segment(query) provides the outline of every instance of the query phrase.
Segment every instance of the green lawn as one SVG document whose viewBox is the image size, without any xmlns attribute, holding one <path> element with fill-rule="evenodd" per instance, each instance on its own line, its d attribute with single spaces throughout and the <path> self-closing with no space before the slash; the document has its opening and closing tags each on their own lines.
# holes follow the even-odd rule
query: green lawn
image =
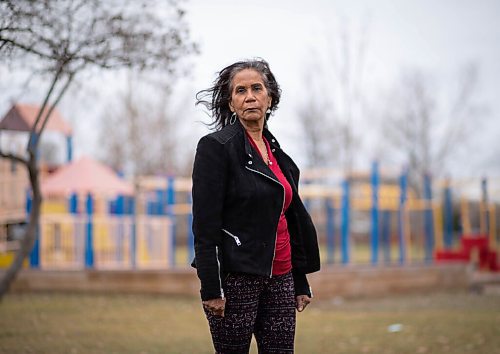
<svg viewBox="0 0 500 354">
<path fill-rule="evenodd" d="M 0 353 L 213 353 L 208 330 L 198 299 L 135 295 L 19 294 L 13 294 L 6 297 L 0 305 Z M 500 295 L 450 294 L 439 293 L 419 296 L 402 296 L 380 299 L 321 301 L 317 299 L 304 313 L 298 315 L 296 353 L 500 353 Z M 401 331 L 393 333 L 388 331 L 388 325 L 401 324 Z M 252 353 L 256 352 L 253 344 Z"/>
</svg>

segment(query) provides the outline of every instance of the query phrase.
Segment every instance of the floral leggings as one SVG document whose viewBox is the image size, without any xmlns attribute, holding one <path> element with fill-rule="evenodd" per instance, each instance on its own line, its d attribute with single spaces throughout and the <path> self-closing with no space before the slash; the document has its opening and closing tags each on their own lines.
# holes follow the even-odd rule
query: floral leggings
<svg viewBox="0 0 500 354">
<path fill-rule="evenodd" d="M 225 317 L 215 316 L 205 311 L 209 324 L 213 343 L 217 354 L 236 353 L 248 353 L 253 333 L 255 336 L 259 353 L 293 353 L 294 347 L 295 323 L 296 323 L 294 285 L 292 276 L 290 272 L 283 275 L 268 277 L 243 274 L 230 274 L 226 279 L 225 293 L 226 297 Z"/>
</svg>

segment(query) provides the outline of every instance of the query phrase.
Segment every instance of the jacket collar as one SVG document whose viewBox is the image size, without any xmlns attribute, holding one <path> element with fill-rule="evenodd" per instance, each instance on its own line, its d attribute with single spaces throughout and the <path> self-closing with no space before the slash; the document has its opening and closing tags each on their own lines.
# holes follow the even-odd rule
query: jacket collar
<svg viewBox="0 0 500 354">
<path fill-rule="evenodd" d="M 243 139 L 244 144 L 245 158 L 244 160 L 245 168 L 264 175 L 274 180 L 279 183 L 278 179 L 271 170 L 264 162 L 260 157 L 258 151 L 255 151 L 246 135 L 245 129 L 239 120 L 235 120 L 237 121 L 231 126 L 227 128 L 234 133 L 238 131 L 240 132 Z M 263 131 L 263 134 L 270 146 L 272 152 L 275 154 L 276 150 L 281 148 L 276 139 L 269 131 L 266 126 Z"/>
</svg>

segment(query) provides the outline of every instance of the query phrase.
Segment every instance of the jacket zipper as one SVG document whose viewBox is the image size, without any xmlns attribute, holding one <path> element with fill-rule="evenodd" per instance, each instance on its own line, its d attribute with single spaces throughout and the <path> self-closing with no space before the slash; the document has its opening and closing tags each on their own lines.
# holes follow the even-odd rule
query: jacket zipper
<svg viewBox="0 0 500 354">
<path fill-rule="evenodd" d="M 270 177 L 263 173 L 259 171 L 252 169 L 247 166 L 244 167 L 249 170 L 259 174 L 277 183 L 282 187 L 283 191 L 283 199 L 282 206 L 279 217 L 278 218 L 278 222 L 279 224 L 279 219 L 283 210 L 285 202 L 285 189 L 283 185 L 278 181 L 271 177 Z M 273 256 L 269 277 L 272 278 L 272 273 L 275 256 L 276 247 L 277 239 L 277 231 L 276 229 Z"/>
<path fill-rule="evenodd" d="M 220 264 L 219 257 L 218 246 L 216 246 L 216 255 L 218 270 L 219 285 L 220 285 L 221 298 L 224 299 L 224 291 L 223 291 L 221 278 L 220 271 Z"/>
<path fill-rule="evenodd" d="M 228 231 L 224 229 L 221 230 L 223 231 L 227 234 L 234 239 L 237 245 L 237 246 L 241 246 L 241 242 L 239 238 L 233 234 Z"/>
</svg>

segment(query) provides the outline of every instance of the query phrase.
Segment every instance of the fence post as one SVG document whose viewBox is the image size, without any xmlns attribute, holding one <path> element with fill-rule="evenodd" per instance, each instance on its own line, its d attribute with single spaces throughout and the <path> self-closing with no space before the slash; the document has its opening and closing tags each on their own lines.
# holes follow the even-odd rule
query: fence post
<svg viewBox="0 0 500 354">
<path fill-rule="evenodd" d="M 86 214 L 87 218 L 86 225 L 85 253 L 85 268 L 94 268 L 94 256 L 93 233 L 93 199 L 91 194 L 89 193 L 86 199 Z"/>
<path fill-rule="evenodd" d="M 378 201 L 379 187 L 379 174 L 378 161 L 374 161 L 372 165 L 371 183 L 372 191 L 372 202 L 371 213 L 372 219 L 371 242 L 371 263 L 375 265 L 378 263 L 379 243 L 379 205 Z"/>
<path fill-rule="evenodd" d="M 326 221 L 326 227 L 327 249 L 327 263 L 334 263 L 335 241 L 335 237 L 334 204 L 332 198 L 328 197 L 325 199 Z"/>
<path fill-rule="evenodd" d="M 453 212 L 452 195 L 452 191 L 450 185 L 449 180 L 446 180 L 444 192 L 444 225 L 445 229 L 444 236 L 444 241 L 445 249 L 449 249 L 452 247 L 453 239 Z"/>
<path fill-rule="evenodd" d="M 342 182 L 342 214 L 341 237 L 342 259 L 342 264 L 348 264 L 350 255 L 349 234 L 350 195 L 350 186 L 349 177 Z"/>
<path fill-rule="evenodd" d="M 406 167 L 400 177 L 400 200 L 398 214 L 398 225 L 399 247 L 399 262 L 403 265 L 406 261 L 406 240 L 405 229 L 406 217 L 405 213 L 407 196 L 407 182 L 408 172 Z"/>
<path fill-rule="evenodd" d="M 171 235 L 170 260 L 170 265 L 175 268 L 176 262 L 176 216 L 174 212 L 173 208 L 175 204 L 175 179 L 173 176 L 169 176 L 167 180 L 167 214 L 170 218 L 171 223 L 171 227 L 170 231 Z"/>
<path fill-rule="evenodd" d="M 35 240 L 32 249 L 30 253 L 30 268 L 40 268 L 40 232 L 39 225 L 36 225 L 35 230 Z M 26 196 L 26 213 L 28 219 L 32 209 L 32 196 L 30 191 L 27 191 Z"/>
</svg>

